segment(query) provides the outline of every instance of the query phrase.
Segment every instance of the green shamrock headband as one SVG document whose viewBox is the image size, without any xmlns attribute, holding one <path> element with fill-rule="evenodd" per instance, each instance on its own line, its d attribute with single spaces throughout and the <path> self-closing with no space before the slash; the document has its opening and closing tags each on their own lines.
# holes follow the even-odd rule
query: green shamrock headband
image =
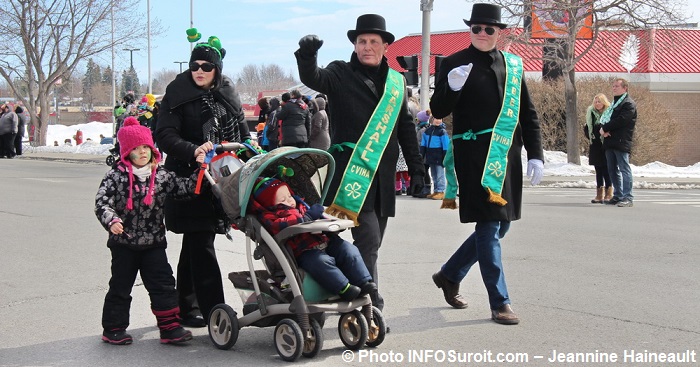
<svg viewBox="0 0 700 367">
<path fill-rule="evenodd" d="M 210 36 L 207 42 L 201 42 L 196 45 L 195 48 L 200 47 L 209 47 L 215 50 L 219 55 L 221 60 L 223 57 L 221 50 L 222 50 L 222 46 L 221 42 L 218 37 L 214 36 Z M 192 43 L 196 42 L 200 40 L 202 36 L 198 31 L 197 28 L 191 28 L 186 30 L 188 42 Z"/>
</svg>

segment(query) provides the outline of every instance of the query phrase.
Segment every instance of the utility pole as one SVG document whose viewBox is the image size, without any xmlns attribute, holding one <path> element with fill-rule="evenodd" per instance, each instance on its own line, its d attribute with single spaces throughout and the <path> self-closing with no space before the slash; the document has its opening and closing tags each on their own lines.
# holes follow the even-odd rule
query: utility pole
<svg viewBox="0 0 700 367">
<path fill-rule="evenodd" d="M 136 48 L 126 48 L 122 49 L 125 51 L 129 51 L 130 53 L 130 66 L 132 70 L 133 68 L 133 52 L 136 51 L 140 51 L 140 49 Z"/>
<path fill-rule="evenodd" d="M 429 64 L 430 66 L 430 14 L 433 9 L 433 4 L 434 0 L 421 0 L 422 22 L 422 42 L 421 65 L 420 102 L 421 110 L 426 110 L 429 106 L 430 74 Z"/>
<path fill-rule="evenodd" d="M 152 93 L 152 88 L 151 67 L 151 34 L 150 11 L 150 0 L 147 0 L 147 38 L 148 60 L 148 94 Z"/>
<path fill-rule="evenodd" d="M 186 61 L 175 61 L 173 62 L 180 65 L 180 72 L 181 74 L 183 70 L 182 69 L 182 65 L 184 64 L 188 64 L 188 62 Z"/>
</svg>

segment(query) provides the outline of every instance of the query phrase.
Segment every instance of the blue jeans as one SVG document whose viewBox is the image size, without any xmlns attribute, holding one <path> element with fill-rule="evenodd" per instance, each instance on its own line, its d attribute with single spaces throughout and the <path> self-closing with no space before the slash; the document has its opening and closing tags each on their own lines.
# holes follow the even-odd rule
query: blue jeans
<svg viewBox="0 0 700 367">
<path fill-rule="evenodd" d="M 297 262 L 300 267 L 314 278 L 324 289 L 335 294 L 339 294 L 345 287 L 349 283 L 358 286 L 360 286 L 372 279 L 365 265 L 357 247 L 337 236 L 331 236 L 326 250 L 320 250 L 316 248 L 304 251 L 297 258 Z"/>
<path fill-rule="evenodd" d="M 614 196 L 622 200 L 633 200 L 632 190 L 633 184 L 633 177 L 629 162 L 629 153 L 613 149 L 606 149 L 605 152 L 608 168 L 614 189 Z"/>
<path fill-rule="evenodd" d="M 497 309 L 505 304 L 510 304 L 501 258 L 501 252 L 500 239 L 504 237 L 510 227 L 510 221 L 485 221 L 476 223 L 475 230 L 442 267 L 441 272 L 450 282 L 460 283 L 466 276 L 471 267 L 478 261 L 483 281 L 487 289 L 491 309 Z"/>
<path fill-rule="evenodd" d="M 434 192 L 445 192 L 446 185 L 446 181 L 444 167 L 440 165 L 434 164 L 436 165 L 430 165 L 430 173 L 433 179 L 434 185 Z"/>
</svg>

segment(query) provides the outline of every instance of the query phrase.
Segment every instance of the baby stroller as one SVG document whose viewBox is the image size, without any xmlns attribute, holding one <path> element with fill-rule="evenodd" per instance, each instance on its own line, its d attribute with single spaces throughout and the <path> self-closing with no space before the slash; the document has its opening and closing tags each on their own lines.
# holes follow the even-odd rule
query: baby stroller
<svg viewBox="0 0 700 367">
<path fill-rule="evenodd" d="M 116 142 L 113 148 L 109 149 L 109 151 L 110 155 L 106 157 L 105 162 L 108 166 L 114 166 L 115 163 L 119 161 L 120 157 L 119 147 L 118 142 Z"/>
<path fill-rule="evenodd" d="M 372 304 L 368 295 L 349 301 L 342 301 L 321 288 L 313 279 L 297 267 L 294 257 L 285 245 L 286 239 L 304 232 L 339 232 L 354 226 L 352 220 L 321 219 L 288 227 L 273 237 L 247 209 L 258 177 L 277 177 L 285 182 L 310 205 L 324 202 L 335 164 L 331 155 L 324 151 L 310 148 L 282 147 L 265 154 L 254 155 L 245 162 L 232 160 L 229 164 L 210 167 L 203 171 L 232 226 L 245 234 L 248 270 L 229 273 L 229 277 L 244 303 L 241 317 L 227 304 L 216 304 L 208 317 L 208 332 L 211 340 L 218 349 L 230 349 L 236 343 L 240 328 L 247 326 L 265 327 L 275 325 L 274 344 L 280 357 L 286 361 L 295 361 L 301 355 L 311 359 L 322 349 L 323 341 L 322 323 L 325 311 L 339 313 L 338 332 L 342 343 L 351 350 L 358 350 L 364 346 L 375 347 L 382 343 L 386 334 L 385 321 L 380 311 Z M 229 143 L 216 147 L 217 153 L 223 151 L 240 151 L 250 147 L 243 144 Z M 279 176 L 280 167 L 294 174 Z M 264 264 L 264 270 L 255 270 L 255 262 Z"/>
</svg>

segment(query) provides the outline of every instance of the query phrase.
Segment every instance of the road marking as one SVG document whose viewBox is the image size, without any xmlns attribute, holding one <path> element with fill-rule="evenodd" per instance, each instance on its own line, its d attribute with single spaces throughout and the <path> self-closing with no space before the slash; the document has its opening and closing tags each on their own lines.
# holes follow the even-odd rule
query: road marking
<svg viewBox="0 0 700 367">
<path fill-rule="evenodd" d="M 55 183 L 63 183 L 68 181 L 62 180 L 53 179 L 47 178 L 24 178 L 22 179 L 30 180 L 46 182 Z"/>
</svg>

